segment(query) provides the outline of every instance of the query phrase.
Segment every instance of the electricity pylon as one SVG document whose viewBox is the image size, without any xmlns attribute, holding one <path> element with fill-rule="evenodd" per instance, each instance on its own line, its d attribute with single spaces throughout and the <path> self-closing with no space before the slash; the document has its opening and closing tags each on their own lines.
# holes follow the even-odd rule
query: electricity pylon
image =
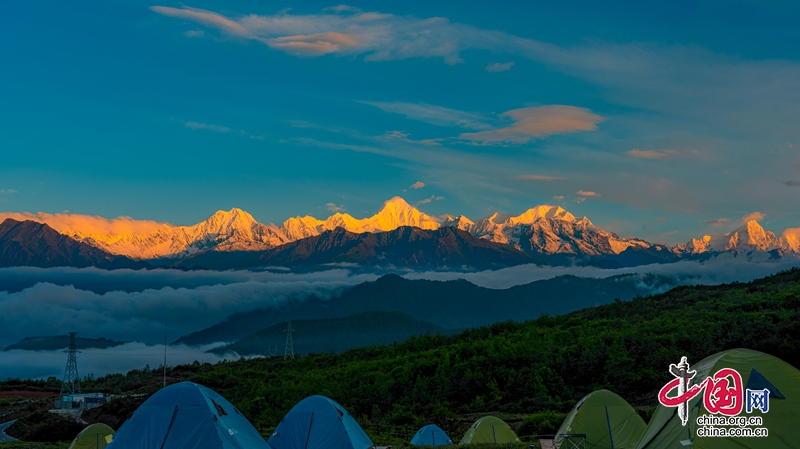
<svg viewBox="0 0 800 449">
<path fill-rule="evenodd" d="M 290 359 L 294 359 L 294 353 L 292 337 L 292 331 L 291 322 L 289 320 L 287 330 L 287 336 L 285 349 L 284 360 Z"/>
<path fill-rule="evenodd" d="M 62 352 L 68 353 L 68 359 L 62 383 L 61 393 L 60 396 L 62 397 L 66 394 L 72 395 L 80 393 L 80 380 L 77 365 L 77 348 L 75 336 L 78 332 L 69 332 L 70 340 L 68 349 Z"/>
</svg>

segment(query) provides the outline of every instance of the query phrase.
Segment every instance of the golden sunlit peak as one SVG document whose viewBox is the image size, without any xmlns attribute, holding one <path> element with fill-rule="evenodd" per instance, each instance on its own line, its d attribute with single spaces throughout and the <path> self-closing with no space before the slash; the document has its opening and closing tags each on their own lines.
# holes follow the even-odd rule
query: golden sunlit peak
<svg viewBox="0 0 800 449">
<path fill-rule="evenodd" d="M 383 208 L 385 208 L 389 206 L 394 206 L 400 208 L 414 208 L 408 204 L 403 198 L 399 196 L 396 196 L 384 202 Z"/>
</svg>

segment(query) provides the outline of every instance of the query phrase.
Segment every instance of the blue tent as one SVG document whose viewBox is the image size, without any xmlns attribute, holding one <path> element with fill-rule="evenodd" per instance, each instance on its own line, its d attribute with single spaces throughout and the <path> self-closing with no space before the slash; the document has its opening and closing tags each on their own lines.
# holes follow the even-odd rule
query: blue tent
<svg viewBox="0 0 800 449">
<path fill-rule="evenodd" d="M 162 389 L 145 401 L 121 427 L 106 449 L 269 449 L 267 443 L 245 417 L 223 397 L 208 388 L 189 382 L 182 382 Z"/>
<path fill-rule="evenodd" d="M 305 398 L 293 407 L 278 425 L 268 441 L 272 449 L 367 449 L 375 446 L 358 424 L 346 410 L 336 402 L 326 397 L 317 395 Z"/>
<path fill-rule="evenodd" d="M 450 445 L 454 444 L 452 441 L 441 428 L 434 424 L 430 424 L 421 428 L 412 439 L 410 443 L 417 446 L 433 446 Z"/>
</svg>

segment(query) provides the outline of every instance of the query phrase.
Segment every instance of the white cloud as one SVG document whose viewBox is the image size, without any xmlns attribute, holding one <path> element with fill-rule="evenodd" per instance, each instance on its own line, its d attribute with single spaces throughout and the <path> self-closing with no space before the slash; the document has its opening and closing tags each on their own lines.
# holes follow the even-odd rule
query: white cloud
<svg viewBox="0 0 800 449">
<path fill-rule="evenodd" d="M 741 218 L 741 221 L 746 223 L 747 222 L 752 220 L 759 221 L 765 218 L 766 214 L 756 211 L 746 215 Z"/>
<path fill-rule="evenodd" d="M 105 349 L 92 348 L 81 350 L 78 361 L 78 372 L 81 377 L 92 373 L 96 377 L 109 374 L 122 373 L 135 369 L 140 369 L 147 365 L 153 368 L 163 365 L 164 350 L 163 346 L 149 346 L 139 342 L 134 342 Z M 3 367 L 3 371 L 0 375 L 0 381 L 6 378 L 45 378 L 51 376 L 62 378 L 64 368 L 65 356 L 62 350 L 42 351 L 13 350 L 0 352 L 0 363 Z M 222 344 L 222 342 L 198 347 L 188 347 L 184 345 L 167 346 L 167 365 L 171 366 L 194 363 L 194 361 L 215 363 L 225 358 L 205 351 Z"/>
<path fill-rule="evenodd" d="M 12 189 L 0 189 L 0 195 L 9 195 L 18 193 L 16 190 Z"/>
<path fill-rule="evenodd" d="M 185 123 L 186 128 L 194 129 L 209 130 L 220 133 L 228 133 L 232 131 L 230 128 L 222 126 L 196 122 L 190 121 Z"/>
<path fill-rule="evenodd" d="M 722 254 L 704 262 L 684 261 L 668 264 L 657 264 L 615 269 L 603 269 L 592 267 L 550 267 L 531 264 L 517 266 L 494 271 L 486 271 L 470 273 L 440 272 L 416 272 L 405 274 L 404 278 L 413 279 L 447 280 L 464 279 L 482 287 L 501 289 L 564 275 L 599 278 L 628 274 L 653 274 L 671 277 L 677 280 L 679 284 L 692 285 L 698 284 L 713 285 L 737 281 L 744 282 L 770 275 L 778 271 L 791 268 L 797 264 L 796 260 L 790 259 L 781 260 L 774 263 L 752 262 L 740 257 L 735 257 L 729 254 Z M 654 292 L 663 291 L 663 286 L 654 286 Z"/>
<path fill-rule="evenodd" d="M 419 205 L 426 204 L 430 203 L 434 201 L 440 201 L 445 199 L 445 197 L 432 195 L 431 197 L 427 198 L 426 198 L 415 203 L 415 205 Z"/>
<path fill-rule="evenodd" d="M 326 208 L 330 211 L 336 213 L 345 211 L 346 209 L 344 205 L 340 205 L 338 206 L 334 203 L 330 202 L 326 204 Z"/>
<path fill-rule="evenodd" d="M 351 274 L 350 270 L 334 269 L 317 273 L 299 274 L 288 272 L 185 273 L 177 270 L 155 270 L 151 273 L 122 270 L 109 271 L 92 269 L 52 269 L 13 268 L 0 270 L 3 277 L 26 276 L 34 280 L 37 276 L 66 284 L 59 285 L 43 281 L 14 292 L 0 290 L 0 347 L 4 347 L 25 337 L 37 335 L 59 335 L 69 331 L 79 332 L 83 335 L 126 341 L 139 340 L 149 344 L 163 341 L 164 318 L 168 321 L 169 335 L 174 338 L 211 326 L 233 313 L 277 306 L 292 298 L 302 300 L 311 296 L 330 298 L 343 288 L 367 281 L 377 279 L 376 275 Z M 75 279 L 76 284 L 110 285 L 111 278 L 117 289 L 100 293 L 81 289 L 69 284 L 70 279 Z M 192 286 L 193 279 L 202 285 Z M 133 291 L 117 290 L 126 287 Z"/>
<path fill-rule="evenodd" d="M 494 73 L 507 71 L 511 69 L 515 64 L 514 62 L 509 62 L 507 63 L 496 63 L 490 64 L 485 67 L 485 71 L 490 73 Z"/>
</svg>

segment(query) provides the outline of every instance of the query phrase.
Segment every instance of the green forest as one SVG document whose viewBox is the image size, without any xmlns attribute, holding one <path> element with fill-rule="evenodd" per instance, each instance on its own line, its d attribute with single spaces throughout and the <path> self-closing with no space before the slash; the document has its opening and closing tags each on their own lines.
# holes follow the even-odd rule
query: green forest
<svg viewBox="0 0 800 449">
<path fill-rule="evenodd" d="M 577 400 L 600 387 L 614 391 L 635 406 L 647 421 L 657 402 L 656 392 L 669 379 L 668 366 L 686 355 L 691 363 L 722 350 L 741 347 L 769 353 L 797 367 L 800 363 L 800 269 L 792 269 L 756 281 L 715 286 L 682 286 L 662 294 L 619 301 L 558 316 L 544 316 L 524 322 L 503 322 L 450 335 L 423 335 L 390 345 L 361 348 L 338 354 L 310 354 L 290 360 L 262 358 L 170 367 L 167 372 L 169 382 L 188 380 L 210 387 L 227 398 L 264 432 L 274 427 L 289 409 L 306 396 L 317 394 L 328 396 L 345 406 L 372 436 L 392 429 L 413 428 L 432 422 L 449 431 L 455 441 L 472 418 L 489 412 L 516 422 L 519 436 L 552 432 Z M 108 393 L 152 392 L 161 387 L 161 370 L 146 368 L 128 373 L 83 379 L 83 389 Z M 9 380 L 0 384 L 2 390 L 35 389 L 58 391 L 61 385 L 54 377 L 45 381 Z"/>
</svg>

